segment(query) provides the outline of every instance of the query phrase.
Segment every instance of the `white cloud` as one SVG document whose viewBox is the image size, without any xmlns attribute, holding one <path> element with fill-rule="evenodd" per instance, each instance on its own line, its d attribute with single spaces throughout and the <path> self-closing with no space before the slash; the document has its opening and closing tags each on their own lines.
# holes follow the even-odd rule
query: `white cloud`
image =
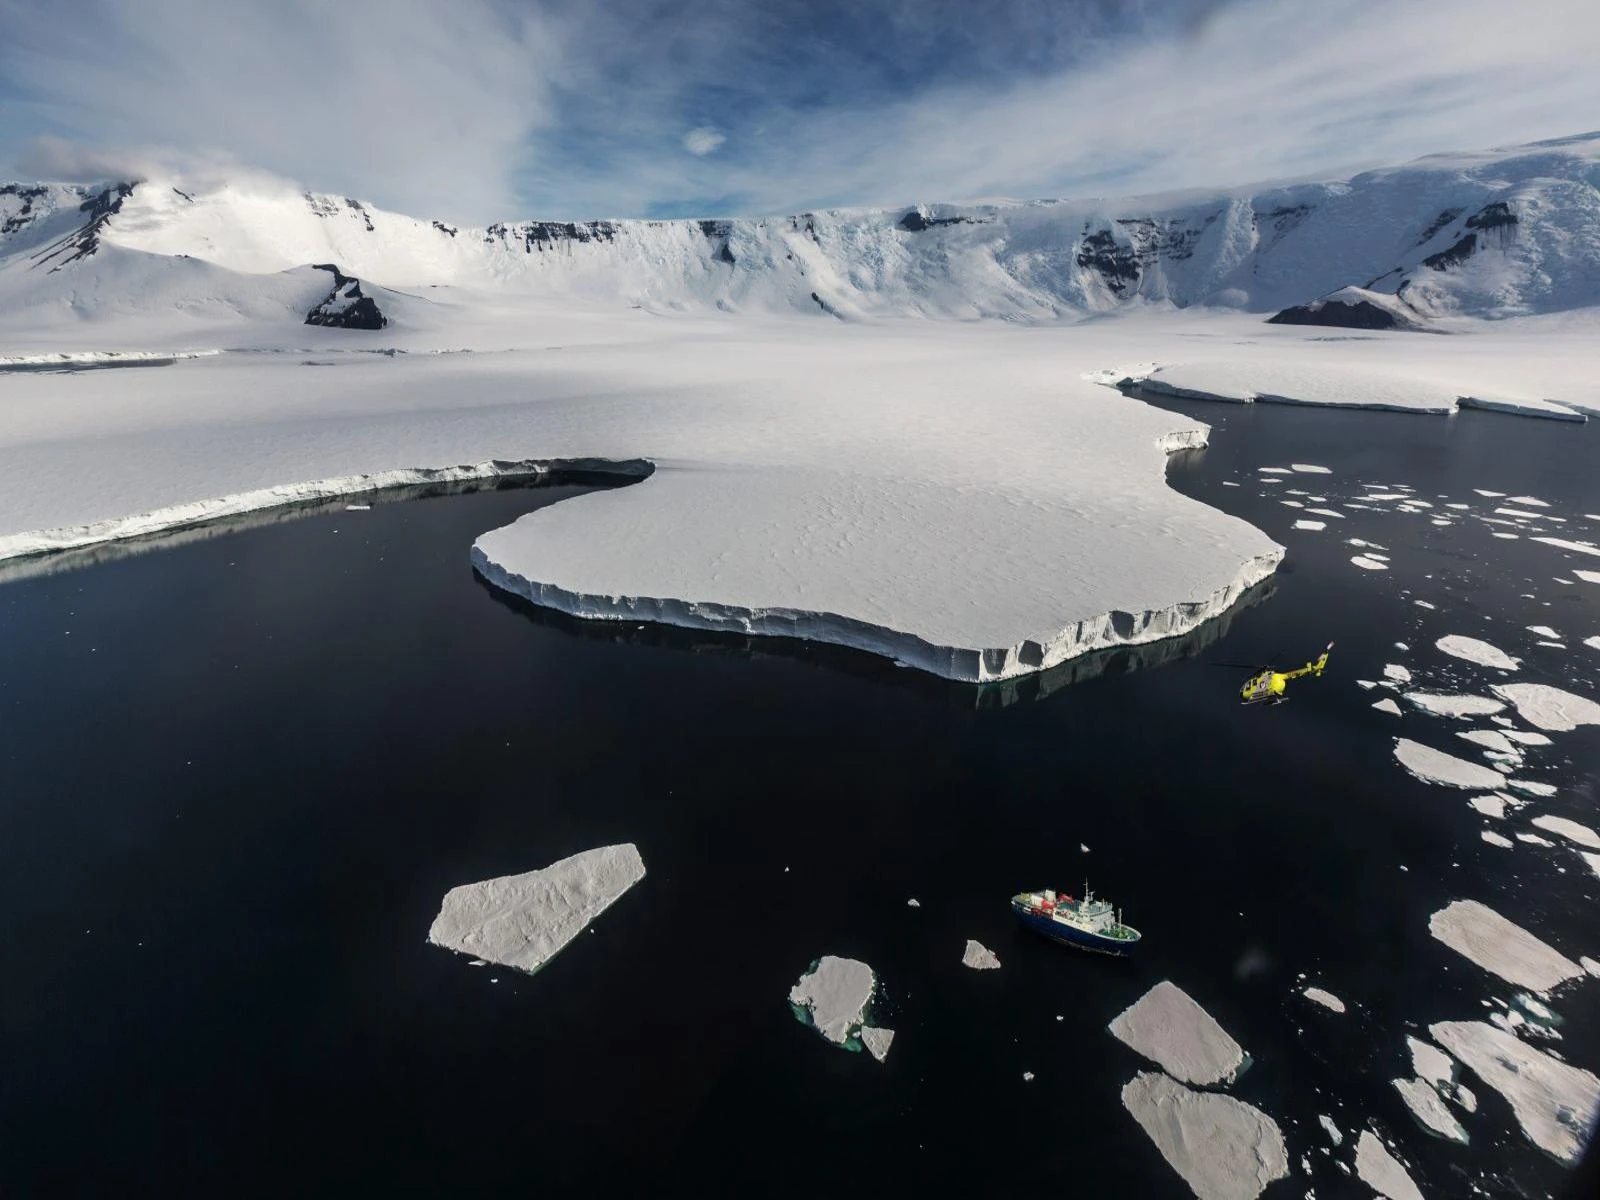
<svg viewBox="0 0 1600 1200">
<path fill-rule="evenodd" d="M 683 139 L 682 146 L 692 154 L 703 157 L 717 150 L 726 140 L 725 135 L 710 127 L 703 126 L 691 130 Z"/>
</svg>

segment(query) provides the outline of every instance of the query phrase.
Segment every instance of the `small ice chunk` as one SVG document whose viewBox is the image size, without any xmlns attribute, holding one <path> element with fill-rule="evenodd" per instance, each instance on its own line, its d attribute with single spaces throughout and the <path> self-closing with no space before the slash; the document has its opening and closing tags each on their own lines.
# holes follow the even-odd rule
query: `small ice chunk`
<svg viewBox="0 0 1600 1200">
<path fill-rule="evenodd" d="M 1574 569 L 1573 573 L 1581 580 L 1586 582 L 1600 584 L 1600 572 L 1598 572 L 1582 569 Z"/>
<path fill-rule="evenodd" d="M 1262 474 L 1287 475 L 1294 473 L 1290 468 L 1278 467 L 1261 467 L 1256 469 Z"/>
<path fill-rule="evenodd" d="M 1496 819 L 1503 819 L 1505 815 L 1505 797 L 1493 793 L 1472 798 L 1469 803 L 1472 808 L 1481 814 Z"/>
<path fill-rule="evenodd" d="M 880 1063 L 885 1061 L 895 1034 L 894 1030 L 863 1025 L 860 1030 L 860 1040 L 872 1057 Z"/>
<path fill-rule="evenodd" d="M 1443 653 L 1481 665 L 1503 670 L 1517 670 L 1520 666 L 1520 661 L 1489 643 L 1482 640 L 1461 635 L 1447 635 L 1435 641 L 1435 646 Z"/>
<path fill-rule="evenodd" d="M 1582 973 L 1579 966 L 1530 933 L 1481 903 L 1470 900 L 1457 900 L 1431 916 L 1428 928 L 1433 936 L 1483 969 L 1511 983 L 1543 994 L 1557 985 Z"/>
<path fill-rule="evenodd" d="M 1326 523 L 1322 521 L 1299 519 L 1294 522 L 1293 528 L 1300 530 L 1315 531 L 1320 531 L 1326 528 Z"/>
<path fill-rule="evenodd" d="M 1600 836 L 1593 829 L 1563 817 L 1547 815 L 1543 815 L 1533 819 L 1531 824 L 1536 827 L 1556 834 L 1579 845 L 1592 849 L 1600 849 Z"/>
<path fill-rule="evenodd" d="M 1514 843 L 1500 834 L 1491 830 L 1481 830 L 1480 835 L 1481 839 L 1487 843 L 1502 848 L 1513 848 Z"/>
<path fill-rule="evenodd" d="M 1465 1145 L 1468 1140 L 1466 1132 L 1445 1105 L 1439 1095 L 1429 1083 L 1419 1078 L 1391 1080 L 1392 1084 L 1400 1094 L 1415 1119 L 1429 1132 L 1442 1138 Z"/>
<path fill-rule="evenodd" d="M 968 939 L 965 948 L 962 960 L 964 966 L 978 970 L 998 969 L 1001 964 L 997 956 L 991 951 L 976 940 Z"/>
<path fill-rule="evenodd" d="M 1407 1034 L 1406 1040 L 1412 1063 L 1414 1074 L 1437 1087 L 1444 1087 L 1453 1083 L 1455 1076 L 1455 1064 L 1449 1055 L 1432 1044 Z"/>
<path fill-rule="evenodd" d="M 1423 1196 L 1403 1166 L 1370 1130 L 1363 1130 L 1358 1140 L 1355 1161 L 1357 1175 L 1380 1195 L 1390 1200 L 1424 1200 Z"/>
<path fill-rule="evenodd" d="M 1600 1081 L 1594 1074 L 1563 1062 L 1487 1022 L 1440 1022 L 1429 1027 L 1431 1035 L 1509 1102 L 1520 1127 L 1530 1141 L 1562 1161 L 1573 1162 L 1579 1157 L 1585 1136 L 1600 1108 Z"/>
<path fill-rule="evenodd" d="M 1507 493 L 1474 488 L 1473 490 L 1478 494 L 1490 498 L 1497 498 L 1504 497 Z"/>
<path fill-rule="evenodd" d="M 1310 514 L 1338 519 L 1346 519 L 1346 514 L 1324 507 L 1308 507 L 1304 511 Z"/>
<path fill-rule="evenodd" d="M 1538 835 L 1525 832 L 1520 832 L 1515 835 L 1516 839 L 1525 843 L 1537 845 L 1545 847 L 1552 847 L 1554 843 Z"/>
<path fill-rule="evenodd" d="M 1519 535 L 1513 533 L 1503 532 L 1493 532 L 1492 535 L 1495 538 L 1505 540 L 1519 540 Z"/>
<path fill-rule="evenodd" d="M 1200 1200 L 1254 1200 L 1271 1182 L 1289 1175 L 1289 1161 L 1281 1130 L 1273 1119 L 1251 1105 L 1222 1094 L 1192 1090 L 1157 1072 L 1141 1072 L 1122 1089 L 1121 1101 L 1168 1162 Z"/>
<path fill-rule="evenodd" d="M 1343 1136 L 1336 1123 L 1328 1115 L 1319 1115 L 1318 1119 L 1320 1124 L 1326 1133 L 1332 1145 L 1336 1147 L 1342 1144 Z"/>
<path fill-rule="evenodd" d="M 1600 548 L 1590 543 L 1573 541 L 1547 536 L 1534 536 L 1532 540 L 1571 552 L 1587 554 L 1600 557 Z"/>
<path fill-rule="evenodd" d="M 1297 500 L 1279 500 L 1280 505 L 1296 508 L 1300 508 L 1304 507 L 1302 502 Z"/>
<path fill-rule="evenodd" d="M 1374 681 L 1359 679 L 1356 680 L 1357 684 L 1365 690 L 1371 690 L 1379 685 Z"/>
<path fill-rule="evenodd" d="M 1560 638 L 1558 632 L 1552 628 L 1546 625 L 1530 625 L 1525 627 L 1529 631 L 1534 633 L 1542 638 L 1551 639 Z"/>
<path fill-rule="evenodd" d="M 1550 507 L 1548 503 L 1540 499 L 1529 496 L 1514 496 L 1508 498 L 1508 503 L 1513 504 L 1520 504 L 1526 506 L 1544 508 Z"/>
<path fill-rule="evenodd" d="M 1586 862 L 1597 877 L 1600 877 L 1600 854 L 1584 852 L 1579 851 L 1580 855 Z"/>
<path fill-rule="evenodd" d="M 1402 711 L 1393 698 L 1386 698 L 1374 703 L 1371 707 L 1380 711 L 1393 715 L 1398 716 L 1402 715 Z"/>
<path fill-rule="evenodd" d="M 1035 1077 L 1034 1073 L 1030 1071 L 1023 1071 L 1022 1076 L 1024 1082 L 1031 1082 Z"/>
<path fill-rule="evenodd" d="M 369 504 L 345 504 L 345 511 L 370 511 L 372 506 Z"/>
<path fill-rule="evenodd" d="M 1522 731 L 1506 728 L 1503 735 L 1513 742 L 1528 746 L 1546 746 L 1552 744 L 1552 740 L 1546 734 L 1530 731 Z"/>
<path fill-rule="evenodd" d="M 1387 564 L 1374 557 L 1363 555 L 1357 555 L 1350 558 L 1351 563 L 1365 570 L 1379 571 L 1387 569 Z"/>
<path fill-rule="evenodd" d="M 1583 956 L 1580 960 L 1580 962 L 1586 972 L 1593 977 L 1600 977 L 1600 962 L 1588 956 Z M 1600 874 L 1600 870 L 1597 870 L 1597 874 Z"/>
<path fill-rule="evenodd" d="M 876 978 L 870 966 L 857 960 L 832 956 L 825 956 L 812 965 L 791 990 L 789 1001 L 799 1019 L 810 1024 L 827 1040 L 841 1046 L 847 1046 L 851 1038 L 858 1037 L 864 1026 L 864 1017 L 876 988 Z"/>
<path fill-rule="evenodd" d="M 1346 1010 L 1346 1006 L 1341 999 L 1329 992 L 1318 987 L 1313 986 L 1303 989 L 1303 995 L 1308 999 L 1337 1013 L 1343 1014 Z"/>
<path fill-rule="evenodd" d="M 1395 757 L 1408 772 L 1422 781 L 1452 787 L 1478 790 L 1495 789 L 1502 785 L 1501 776 L 1489 768 L 1455 757 L 1408 739 L 1397 738 L 1393 752 Z"/>
<path fill-rule="evenodd" d="M 1501 701 L 1479 696 L 1438 693 L 1411 692 L 1404 694 L 1404 698 L 1415 707 L 1430 715 L 1457 718 L 1484 715 L 1500 711 L 1505 707 Z"/>
<path fill-rule="evenodd" d="M 1535 643 L 1542 647 L 1561 649 L 1567 649 L 1566 644 L 1558 642 L 1541 640 Z"/>
<path fill-rule="evenodd" d="M 1518 519 L 1540 519 L 1540 514 L 1512 508 L 1508 507 L 1499 507 L 1494 510 L 1497 515 L 1506 516 Z"/>
<path fill-rule="evenodd" d="M 1404 652 L 1409 651 L 1409 646 L 1407 643 L 1396 641 L 1398 642 L 1393 643 L 1394 648 Z"/>
<path fill-rule="evenodd" d="M 1411 682 L 1412 677 L 1408 669 L 1401 665 L 1395 664 L 1387 664 L 1383 669 L 1383 673 L 1386 678 L 1401 683 L 1407 683 Z"/>
<path fill-rule="evenodd" d="M 1600 704 L 1550 685 L 1533 683 L 1491 685 L 1491 692 L 1514 705 L 1522 719 L 1542 730 L 1551 731 L 1569 731 L 1585 724 L 1600 724 Z"/>
<path fill-rule="evenodd" d="M 910 898 L 907 902 L 907 907 L 916 908 L 920 908 L 920 902 L 915 898 Z"/>
<path fill-rule="evenodd" d="M 1600 650 L 1600 635 L 1595 635 L 1584 639 L 1582 644 L 1591 649 Z"/>
<path fill-rule="evenodd" d="M 1331 469 L 1323 466 L 1313 464 L 1293 463 L 1291 466 L 1293 471 L 1300 473 L 1332 475 Z"/>
<path fill-rule="evenodd" d="M 448 892 L 426 938 L 430 943 L 480 959 L 532 973 L 539 970 L 646 874 L 644 865 L 634 844 L 621 844 L 584 851 L 539 870 L 458 886 Z"/>
<path fill-rule="evenodd" d="M 1157 1063 L 1174 1077 L 1185 1082 L 1203 1085 L 1233 1081 L 1247 1065 L 1247 1057 L 1241 1047 L 1206 1011 L 1174 983 L 1165 980 L 1152 988 L 1108 1025 L 1109 1032 L 1134 1050 Z"/>
</svg>

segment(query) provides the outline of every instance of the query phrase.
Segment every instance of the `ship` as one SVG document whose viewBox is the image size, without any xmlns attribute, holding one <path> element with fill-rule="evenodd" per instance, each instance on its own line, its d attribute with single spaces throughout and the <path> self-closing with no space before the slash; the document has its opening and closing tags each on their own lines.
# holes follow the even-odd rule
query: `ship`
<svg viewBox="0 0 1600 1200">
<path fill-rule="evenodd" d="M 1095 897 L 1086 884 L 1082 900 L 1049 890 L 1018 894 L 1011 899 L 1011 907 L 1025 926 L 1053 940 L 1095 952 L 1117 956 L 1129 956 L 1142 937 L 1138 930 L 1124 924 L 1110 902 Z"/>
</svg>

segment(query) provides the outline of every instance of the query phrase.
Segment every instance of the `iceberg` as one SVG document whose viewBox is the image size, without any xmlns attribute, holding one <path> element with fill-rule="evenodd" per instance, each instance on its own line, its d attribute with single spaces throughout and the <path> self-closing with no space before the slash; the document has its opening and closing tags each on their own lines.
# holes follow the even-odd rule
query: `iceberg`
<svg viewBox="0 0 1600 1200">
<path fill-rule="evenodd" d="M 1308 999 L 1334 1012 L 1343 1014 L 1346 1010 L 1346 1006 L 1340 998 L 1321 988 L 1313 986 L 1304 989 L 1302 994 Z"/>
<path fill-rule="evenodd" d="M 1524 929 L 1477 901 L 1457 900 L 1431 916 L 1428 928 L 1433 936 L 1483 969 L 1509 982 L 1541 994 L 1568 980 L 1583 975 L 1582 968 Z M 1450 1049 L 1449 1044 L 1435 1034 L 1435 1039 Z"/>
<path fill-rule="evenodd" d="M 1500 701 L 1480 696 L 1433 693 L 1412 692 L 1404 694 L 1404 698 L 1415 707 L 1429 715 L 1458 718 L 1485 715 L 1501 711 L 1506 706 Z"/>
<path fill-rule="evenodd" d="M 1404 1167 L 1370 1130 L 1363 1130 L 1358 1140 L 1355 1161 L 1357 1175 L 1380 1195 L 1390 1200 L 1424 1200 L 1423 1195 Z"/>
<path fill-rule="evenodd" d="M 1302 519 L 1298 519 L 1293 523 L 1293 528 L 1298 530 L 1315 531 L 1319 531 L 1326 528 L 1326 523 L 1322 521 L 1318 521 Z"/>
<path fill-rule="evenodd" d="M 1554 732 L 1572 730 L 1581 725 L 1600 724 L 1600 704 L 1551 685 L 1532 683 L 1491 685 L 1491 691 L 1514 706 L 1522 719 L 1542 730 Z"/>
<path fill-rule="evenodd" d="M 1485 641 L 1461 635 L 1446 635 L 1436 641 L 1435 646 L 1443 653 L 1481 665 L 1504 670 L 1517 670 L 1521 661 Z"/>
<path fill-rule="evenodd" d="M 1391 1080 L 1392 1085 L 1399 1093 L 1413 1116 L 1423 1128 L 1433 1135 L 1462 1144 L 1468 1143 L 1468 1136 L 1459 1122 L 1444 1104 L 1434 1087 L 1421 1078 Z"/>
<path fill-rule="evenodd" d="M 1204 1009 L 1175 984 L 1163 980 L 1113 1020 L 1108 1029 L 1118 1039 L 1183 1082 L 1202 1085 L 1231 1082 L 1245 1069 L 1249 1060 L 1240 1046 Z"/>
<path fill-rule="evenodd" d="M 1396 738 L 1393 752 L 1395 757 L 1408 772 L 1423 782 L 1464 789 L 1485 790 L 1498 788 L 1502 783 L 1502 777 L 1492 769 L 1449 755 L 1406 738 Z"/>
<path fill-rule="evenodd" d="M 1391 698 L 1385 698 L 1374 703 L 1371 707 L 1391 715 L 1398 716 L 1402 715 L 1402 711 L 1396 702 Z"/>
<path fill-rule="evenodd" d="M 1463 732 L 1458 732 L 1456 736 L 1492 751 L 1512 755 L 1519 755 L 1519 752 L 1511 741 L 1500 730 L 1471 730 Z"/>
<path fill-rule="evenodd" d="M 645 867 L 634 844 L 619 844 L 582 852 L 539 870 L 453 887 L 447 894 L 426 938 L 430 943 L 473 957 L 530 973 L 538 971 L 645 875 Z"/>
<path fill-rule="evenodd" d="M 1480 838 L 1485 842 L 1500 848 L 1514 848 L 1514 843 L 1502 835 L 1494 831 L 1488 829 L 1480 831 Z"/>
<path fill-rule="evenodd" d="M 1157 1072 L 1141 1072 L 1121 1090 L 1122 1103 L 1168 1162 L 1200 1200 L 1254 1200 L 1272 1181 L 1285 1177 L 1289 1170 L 1287 1148 L 1276 1121 L 1251 1105 L 1222 1094 L 1192 1090 Z"/>
<path fill-rule="evenodd" d="M 1538 828 L 1555 833 L 1571 842 L 1592 849 L 1600 850 L 1600 835 L 1590 828 L 1579 823 L 1563 817 L 1548 815 L 1542 815 L 1533 819 L 1531 824 Z"/>
<path fill-rule="evenodd" d="M 1385 678 L 1397 683 L 1411 683 L 1411 674 L 1407 668 L 1398 664 L 1386 664 L 1383 670 Z"/>
<path fill-rule="evenodd" d="M 1600 1079 L 1590 1072 L 1573 1066 L 1527 1044 L 1513 1034 L 1483 1021 L 1441 1022 L 1430 1026 L 1430 1034 L 1468 1067 L 1488 1086 L 1506 1098 L 1522 1131 L 1533 1144 L 1559 1160 L 1570 1163 L 1578 1160 L 1584 1139 L 1600 1108 Z"/>
<path fill-rule="evenodd" d="M 962 961 L 964 966 L 976 970 L 998 969 L 1001 964 L 997 956 L 991 951 L 975 940 L 967 939 Z"/>
<path fill-rule="evenodd" d="M 877 988 L 876 977 L 870 966 L 858 960 L 825 955 L 813 964 L 789 992 L 789 1003 L 797 1019 L 811 1026 L 828 1041 L 854 1052 L 864 1048 L 881 1062 L 886 1057 L 894 1031 L 868 1025 L 867 1014 Z"/>
<path fill-rule="evenodd" d="M 1489 794 L 1484 796 L 1474 797 L 1468 802 L 1471 807 L 1482 815 L 1497 819 L 1503 819 L 1506 811 L 1506 798 L 1498 794 Z"/>
</svg>

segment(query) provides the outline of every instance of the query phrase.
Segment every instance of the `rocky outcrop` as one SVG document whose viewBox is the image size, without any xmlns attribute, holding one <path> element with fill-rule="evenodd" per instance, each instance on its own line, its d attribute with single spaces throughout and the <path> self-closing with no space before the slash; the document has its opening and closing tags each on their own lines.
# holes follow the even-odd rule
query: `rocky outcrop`
<svg viewBox="0 0 1600 1200">
<path fill-rule="evenodd" d="M 1302 305 L 1290 306 L 1267 319 L 1269 324 L 1322 326 L 1367 330 L 1420 330 L 1426 326 L 1395 297 L 1350 286 Z"/>
<path fill-rule="evenodd" d="M 335 264 L 314 264 L 316 269 L 330 271 L 334 277 L 334 287 L 327 297 L 307 314 L 305 324 L 349 329 L 376 330 L 387 326 L 388 320 L 373 299 L 362 292 L 360 280 L 344 275 Z"/>
</svg>

